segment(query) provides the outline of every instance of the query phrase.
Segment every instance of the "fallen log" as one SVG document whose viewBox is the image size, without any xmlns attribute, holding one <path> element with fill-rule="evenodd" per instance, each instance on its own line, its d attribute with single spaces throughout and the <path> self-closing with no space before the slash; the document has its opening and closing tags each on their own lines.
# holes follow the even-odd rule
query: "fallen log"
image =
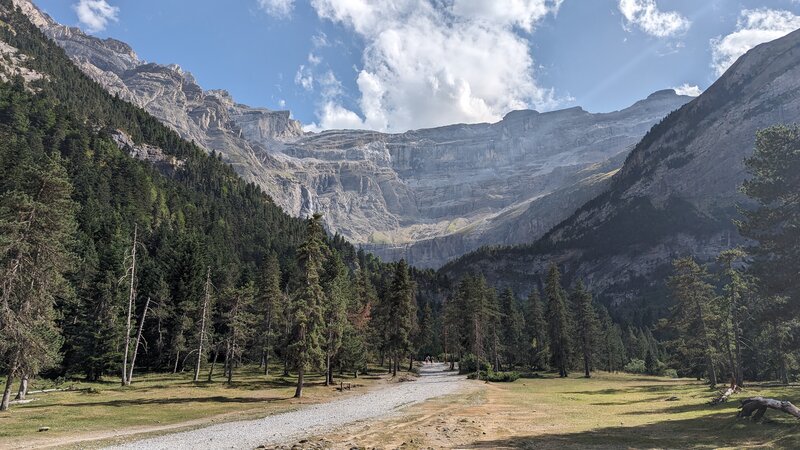
<svg viewBox="0 0 800 450">
<path fill-rule="evenodd" d="M 742 400 L 739 413 L 736 416 L 743 418 L 752 417 L 752 420 L 758 421 L 763 417 L 767 409 L 774 409 L 792 415 L 800 420 L 800 409 L 788 401 L 784 401 L 761 397 L 752 397 L 747 399 Z"/>
<path fill-rule="evenodd" d="M 740 391 L 740 387 L 733 385 L 724 391 L 720 392 L 719 396 L 713 399 L 708 403 L 714 405 L 727 402 L 730 396 Z"/>
</svg>

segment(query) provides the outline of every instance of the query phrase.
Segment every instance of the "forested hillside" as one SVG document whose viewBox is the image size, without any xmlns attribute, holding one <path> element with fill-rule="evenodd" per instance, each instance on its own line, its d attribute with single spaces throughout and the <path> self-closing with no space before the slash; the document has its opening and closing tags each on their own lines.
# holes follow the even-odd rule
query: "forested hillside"
<svg viewBox="0 0 800 450">
<path fill-rule="evenodd" d="M 12 380 L 40 374 L 82 376 L 90 380 L 121 375 L 122 383 L 130 383 L 135 370 L 177 371 L 207 369 L 207 364 L 219 361 L 231 377 L 233 365 L 250 360 L 268 367 L 270 357 L 282 357 L 287 370 L 327 367 L 334 365 L 356 371 L 366 367 L 366 335 L 385 328 L 375 317 L 393 321 L 398 315 L 381 315 L 379 301 L 398 276 L 408 284 L 403 297 L 393 297 L 406 306 L 409 325 L 416 324 L 414 297 L 422 303 L 437 295 L 437 282 L 417 293 L 406 265 L 384 265 L 336 236 L 330 238 L 321 230 L 319 218 L 304 220 L 289 217 L 256 186 L 243 181 L 217 155 L 204 152 L 137 107 L 110 95 L 80 72 L 56 45 L 45 38 L 8 0 L 0 2 L 0 40 L 12 49 L 3 57 L 6 82 L 0 83 L 0 253 L 3 284 L 0 318 L 0 371 L 9 375 L 4 404 L 6 408 Z M 291 328 L 309 317 L 318 314 L 318 339 L 299 346 Z M 368 350 L 383 354 L 409 342 L 391 343 L 378 334 Z M 413 272 L 422 286 L 434 279 L 430 272 Z M 305 291 L 311 281 L 321 291 L 325 301 Z M 312 350 L 325 353 L 325 362 L 301 355 Z M 19 68 L 41 75 L 23 78 Z"/>
</svg>

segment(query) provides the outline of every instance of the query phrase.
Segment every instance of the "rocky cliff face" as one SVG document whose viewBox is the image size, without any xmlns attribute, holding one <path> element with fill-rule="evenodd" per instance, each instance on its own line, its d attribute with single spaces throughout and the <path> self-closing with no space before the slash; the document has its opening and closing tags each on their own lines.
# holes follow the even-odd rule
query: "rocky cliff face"
<svg viewBox="0 0 800 450">
<path fill-rule="evenodd" d="M 595 115 L 578 108 L 552 112 L 514 111 L 496 124 L 459 125 L 394 134 L 347 130 L 305 133 L 287 111 L 274 111 L 237 104 L 225 91 L 205 91 L 179 66 L 148 63 L 140 60 L 127 44 L 111 39 L 101 40 L 54 22 L 27 0 L 14 0 L 41 30 L 60 45 L 83 71 L 111 92 L 138 105 L 178 131 L 182 136 L 221 154 L 243 177 L 260 185 L 292 216 L 323 212 L 328 228 L 388 259 L 405 258 L 418 266 L 437 267 L 450 259 L 487 244 L 514 244 L 532 241 L 565 218 L 584 201 L 603 189 L 614 166 L 657 121 L 691 99 L 669 91 L 660 91 L 622 111 Z"/>
<path fill-rule="evenodd" d="M 583 278 L 603 298 L 613 304 L 640 302 L 636 314 L 657 315 L 653 308 L 663 307 L 664 283 L 672 258 L 690 255 L 708 262 L 721 250 L 741 242 L 730 220 L 736 216 L 736 204 L 747 204 L 737 189 L 746 176 L 743 161 L 752 151 L 757 130 L 780 123 L 793 123 L 800 120 L 800 37 L 799 31 L 778 40 L 758 46 L 743 56 L 713 85 L 699 97 L 670 115 L 650 131 L 629 155 L 622 168 L 613 178 L 607 191 L 590 201 L 534 245 L 480 252 L 468 255 L 444 268 L 445 272 L 456 276 L 471 271 L 483 271 L 499 284 L 511 286 L 524 293 L 539 283 L 550 261 L 562 264 L 570 278 Z"/>
</svg>

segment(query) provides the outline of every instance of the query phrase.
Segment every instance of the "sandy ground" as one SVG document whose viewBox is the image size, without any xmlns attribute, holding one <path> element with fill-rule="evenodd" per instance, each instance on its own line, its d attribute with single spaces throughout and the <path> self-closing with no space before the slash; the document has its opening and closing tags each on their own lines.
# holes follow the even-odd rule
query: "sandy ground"
<svg viewBox="0 0 800 450">
<path fill-rule="evenodd" d="M 470 384 L 461 376 L 443 370 L 447 367 L 441 364 L 423 366 L 418 380 L 394 384 L 357 396 L 302 408 L 295 411 L 273 415 L 260 419 L 225 423 L 133 442 L 110 448 L 129 449 L 175 449 L 179 448 L 206 449 L 220 449 L 224 448 L 243 449 L 267 445 L 278 445 L 316 435 L 331 434 L 351 424 L 396 417 L 408 407 L 435 398 L 463 391 Z"/>
</svg>

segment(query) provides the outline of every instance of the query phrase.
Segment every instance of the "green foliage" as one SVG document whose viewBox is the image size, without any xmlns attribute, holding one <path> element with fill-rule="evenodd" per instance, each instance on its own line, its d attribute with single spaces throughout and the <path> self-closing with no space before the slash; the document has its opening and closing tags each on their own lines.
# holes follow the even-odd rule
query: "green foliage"
<svg viewBox="0 0 800 450">
<path fill-rule="evenodd" d="M 482 371 L 470 373 L 468 376 L 468 379 L 477 379 L 492 382 L 513 382 L 520 378 L 520 373 L 513 371 L 496 372 L 490 369 Z"/>
<path fill-rule="evenodd" d="M 459 361 L 459 373 L 463 374 L 479 372 L 485 372 L 491 370 L 492 366 L 489 362 L 475 355 L 470 353 L 462 357 Z"/>
<path fill-rule="evenodd" d="M 643 374 L 647 373 L 646 365 L 644 360 L 638 359 L 632 359 L 623 367 L 623 371 L 628 373 L 639 374 Z"/>
<path fill-rule="evenodd" d="M 571 343 L 569 315 L 567 309 L 563 290 L 560 279 L 560 273 L 556 265 L 551 265 L 548 274 L 547 281 L 545 287 L 545 292 L 547 299 L 547 318 L 549 334 L 549 341 L 551 352 L 551 361 L 554 367 L 558 370 L 561 377 L 567 377 L 571 354 Z"/>
</svg>

